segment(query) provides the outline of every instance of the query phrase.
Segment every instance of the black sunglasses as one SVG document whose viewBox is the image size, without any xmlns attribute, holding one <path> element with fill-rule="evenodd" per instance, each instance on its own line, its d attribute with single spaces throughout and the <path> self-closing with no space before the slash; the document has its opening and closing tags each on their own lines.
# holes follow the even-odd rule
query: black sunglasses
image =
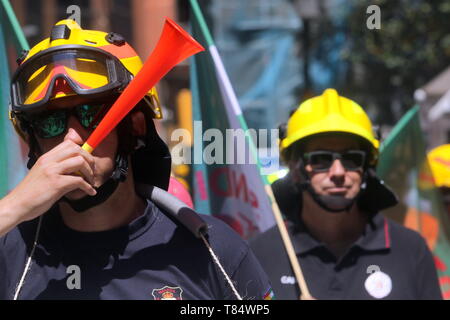
<svg viewBox="0 0 450 320">
<path fill-rule="evenodd" d="M 83 104 L 72 108 L 61 109 L 44 111 L 36 114 L 32 114 L 24 115 L 25 120 L 29 123 L 32 128 L 34 133 L 41 138 L 45 139 L 52 138 L 62 135 L 67 129 L 67 123 L 70 116 L 74 115 L 82 126 L 87 129 L 95 129 L 112 104 Z"/>
<path fill-rule="evenodd" d="M 346 170 L 353 171 L 363 168 L 365 164 L 366 152 L 359 150 L 350 150 L 340 153 L 341 152 L 324 151 L 315 151 L 302 154 L 306 164 L 309 164 L 314 172 L 324 172 L 329 170 L 335 160 L 339 159 Z"/>
</svg>

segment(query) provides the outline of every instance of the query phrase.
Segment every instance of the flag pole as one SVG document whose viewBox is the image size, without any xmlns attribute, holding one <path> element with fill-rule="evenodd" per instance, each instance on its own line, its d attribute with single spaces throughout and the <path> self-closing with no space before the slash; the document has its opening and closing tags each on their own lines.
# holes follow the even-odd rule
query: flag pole
<svg viewBox="0 0 450 320">
<path fill-rule="evenodd" d="M 227 98 L 231 100 L 231 104 L 233 107 L 233 111 L 244 131 L 248 133 L 248 128 L 245 121 L 227 75 L 224 69 L 223 65 L 212 38 L 199 6 L 197 0 L 190 0 L 192 10 L 200 26 L 200 28 L 207 43 L 207 50 L 211 56 L 218 70 L 219 76 L 223 82 L 221 87 L 225 92 Z M 309 300 L 313 299 L 310 293 L 301 268 L 286 227 L 283 220 L 282 215 L 276 201 L 270 185 L 265 177 L 261 177 L 265 186 L 265 190 L 268 196 L 272 206 L 272 210 L 277 226 L 279 230 L 298 284 L 301 294 L 300 299 Z M 254 158 L 257 162 L 258 167 L 260 168 L 259 160 L 256 153 L 256 149 L 250 136 L 248 138 L 250 148 Z"/>
<path fill-rule="evenodd" d="M 27 41 L 23 33 L 19 23 L 16 17 L 9 1 L 10 0 L 1 0 L 2 5 L 5 11 L 7 16 L 19 42 L 20 47 L 24 50 L 29 50 L 29 46 Z"/>
</svg>

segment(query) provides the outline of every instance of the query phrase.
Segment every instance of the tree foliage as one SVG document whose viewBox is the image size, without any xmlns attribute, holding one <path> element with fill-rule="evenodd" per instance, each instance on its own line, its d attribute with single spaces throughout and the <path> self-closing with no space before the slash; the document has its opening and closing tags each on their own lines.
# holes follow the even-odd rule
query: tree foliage
<svg viewBox="0 0 450 320">
<path fill-rule="evenodd" d="M 348 33 L 351 44 L 343 55 L 352 65 L 350 85 L 349 89 L 358 95 L 361 101 L 372 108 L 378 122 L 393 124 L 414 103 L 413 96 L 415 90 L 424 85 L 444 69 L 450 65 L 450 0 L 436 0 L 432 1 L 418 0 L 352 0 L 353 8 L 348 19 Z M 381 10 L 381 28 L 371 30 L 367 28 L 366 22 L 370 15 L 366 11 L 368 7 L 373 4 L 378 5 Z"/>
</svg>

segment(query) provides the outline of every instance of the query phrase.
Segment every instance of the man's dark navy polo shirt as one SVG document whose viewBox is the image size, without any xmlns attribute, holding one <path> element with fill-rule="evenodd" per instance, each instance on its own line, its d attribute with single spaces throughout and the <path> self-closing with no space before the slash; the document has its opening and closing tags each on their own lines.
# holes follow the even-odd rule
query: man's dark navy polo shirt
<svg viewBox="0 0 450 320">
<path fill-rule="evenodd" d="M 442 299 L 433 258 L 423 238 L 417 233 L 389 220 L 380 214 L 376 214 L 367 225 L 364 233 L 347 251 L 343 256 L 337 260 L 324 244 L 319 242 L 309 234 L 306 228 L 301 222 L 296 225 L 288 222 L 288 229 L 308 287 L 313 297 L 319 299 Z M 251 241 L 251 247 L 262 264 L 270 279 L 277 299 L 298 299 L 300 293 L 277 227 L 274 227 Z"/>
<path fill-rule="evenodd" d="M 170 218 L 149 200 L 146 212 L 128 225 L 112 230 L 97 232 L 78 232 L 65 226 L 58 212 L 49 212 L 44 217 L 38 243 L 34 253 L 32 263 L 18 299 L 137 299 L 142 300 L 185 299 L 236 299 L 224 276 L 214 262 L 202 240 L 197 238 L 186 228 Z M 210 216 L 201 216 L 209 226 L 209 242 L 243 299 L 261 299 L 272 292 L 266 275 L 246 242 L 225 223 Z M 22 274 L 34 240 L 37 224 L 36 219 L 21 224 L 0 239 L 0 299 L 12 299 Z M 77 267 L 80 275 L 79 287 L 75 278 Z"/>
</svg>

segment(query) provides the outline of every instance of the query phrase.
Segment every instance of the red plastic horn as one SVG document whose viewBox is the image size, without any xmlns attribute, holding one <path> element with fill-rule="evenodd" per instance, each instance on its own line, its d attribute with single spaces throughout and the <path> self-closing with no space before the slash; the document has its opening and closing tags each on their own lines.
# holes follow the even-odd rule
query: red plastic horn
<svg viewBox="0 0 450 320">
<path fill-rule="evenodd" d="M 204 48 L 184 30 L 171 19 L 166 18 L 164 28 L 159 40 L 154 50 L 134 79 L 129 84 L 84 144 L 82 148 L 91 153 L 101 142 L 161 78 L 171 70 L 176 65 L 190 56 L 204 50 Z"/>
</svg>

